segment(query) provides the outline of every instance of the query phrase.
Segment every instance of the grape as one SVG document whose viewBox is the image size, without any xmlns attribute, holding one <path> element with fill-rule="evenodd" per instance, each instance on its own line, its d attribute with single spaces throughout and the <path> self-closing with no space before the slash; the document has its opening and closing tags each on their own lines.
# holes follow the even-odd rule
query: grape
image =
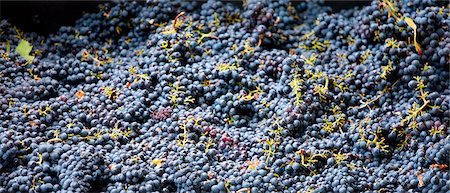
<svg viewBox="0 0 450 193">
<path fill-rule="evenodd" d="M 144 3 L 123 1 L 103 3 L 98 13 L 86 13 L 72 26 L 62 26 L 56 34 L 46 35 L 20 31 L 5 19 L 0 21 L 0 57 L 0 192 L 303 192 L 446 192 L 450 191 L 448 170 L 450 162 L 449 124 L 450 108 L 449 55 L 450 51 L 449 8 L 440 1 L 406 1 L 376 0 L 359 7 L 337 10 L 321 2 L 278 2 L 249 0 L 239 3 L 209 1 L 205 2 L 157 1 L 150 0 Z M 15 51 L 20 41 L 30 42 L 32 61 Z"/>
</svg>

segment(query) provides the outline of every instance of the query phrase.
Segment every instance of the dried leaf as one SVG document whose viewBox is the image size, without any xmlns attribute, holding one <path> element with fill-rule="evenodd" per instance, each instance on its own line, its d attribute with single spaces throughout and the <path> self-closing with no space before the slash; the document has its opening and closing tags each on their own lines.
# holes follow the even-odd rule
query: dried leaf
<svg viewBox="0 0 450 193">
<path fill-rule="evenodd" d="M 252 161 L 248 161 L 244 162 L 248 165 L 248 169 L 253 170 L 257 168 L 259 166 L 260 162 L 257 158 L 256 160 Z"/>
<path fill-rule="evenodd" d="M 79 90 L 75 93 L 75 97 L 79 100 L 77 101 L 81 101 L 84 97 L 85 93 L 81 90 Z"/>
<path fill-rule="evenodd" d="M 29 121 L 30 126 L 32 126 L 32 127 L 37 125 L 38 124 L 34 121 Z"/>
<path fill-rule="evenodd" d="M 422 51 L 420 46 L 417 42 L 417 27 L 413 20 L 411 18 L 407 17 L 405 17 L 404 20 L 407 24 L 407 25 L 413 29 L 414 33 L 414 45 L 416 50 L 419 54 L 420 56 L 422 53 Z"/>
<path fill-rule="evenodd" d="M 243 189 L 239 189 L 239 190 L 235 192 L 238 193 L 245 192 L 250 193 L 251 189 L 249 188 L 241 188 Z"/>
<path fill-rule="evenodd" d="M 417 176 L 419 183 L 419 187 L 423 187 L 424 185 L 422 173 L 420 170 L 417 174 Z"/>
<path fill-rule="evenodd" d="M 446 170 L 448 167 L 448 165 L 446 164 L 433 164 L 429 167 L 432 168 L 436 168 L 442 170 Z"/>
</svg>

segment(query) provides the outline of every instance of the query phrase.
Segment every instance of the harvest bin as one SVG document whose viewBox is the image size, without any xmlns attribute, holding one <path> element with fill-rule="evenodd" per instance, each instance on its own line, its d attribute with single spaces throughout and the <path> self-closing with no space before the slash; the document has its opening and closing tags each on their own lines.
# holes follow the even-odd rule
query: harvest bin
<svg viewBox="0 0 450 193">
<path fill-rule="evenodd" d="M 432 0 L 386 0 L 358 1 L 324 0 L 294 1 L 282 0 L 202 1 L 165 0 L 129 1 L 0 1 L 0 193 L 21 192 L 204 193 L 317 192 L 321 193 L 386 192 L 419 192 L 450 193 L 450 13 L 448 1 Z"/>
</svg>

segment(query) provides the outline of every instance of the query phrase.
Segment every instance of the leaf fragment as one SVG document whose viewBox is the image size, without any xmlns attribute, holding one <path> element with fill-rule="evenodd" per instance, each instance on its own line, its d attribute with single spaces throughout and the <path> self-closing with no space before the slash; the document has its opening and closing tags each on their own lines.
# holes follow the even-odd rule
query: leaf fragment
<svg viewBox="0 0 450 193">
<path fill-rule="evenodd" d="M 32 49 L 33 46 L 28 42 L 27 41 L 22 39 L 19 43 L 17 47 L 16 48 L 16 52 L 22 57 L 26 59 L 27 63 L 31 63 L 35 56 L 30 55 L 30 53 Z"/>
<path fill-rule="evenodd" d="M 422 53 L 422 51 L 420 46 L 417 42 L 417 27 L 416 25 L 412 19 L 408 17 L 405 17 L 404 20 L 407 24 L 407 25 L 413 29 L 414 37 L 414 45 L 416 50 L 419 54 L 420 56 Z"/>
<path fill-rule="evenodd" d="M 423 178 L 422 173 L 420 170 L 417 174 L 417 176 L 419 183 L 419 187 L 423 187 L 425 185 L 423 181 Z"/>
<path fill-rule="evenodd" d="M 6 52 L 10 52 L 10 44 L 8 40 L 6 42 Z"/>
<path fill-rule="evenodd" d="M 416 24 L 414 22 L 411 18 L 407 17 L 405 17 L 404 20 L 408 25 L 410 27 L 415 31 L 417 28 Z"/>
<path fill-rule="evenodd" d="M 248 161 L 244 162 L 248 165 L 248 169 L 253 170 L 254 170 L 260 165 L 260 161 L 257 159 L 253 161 Z"/>
<path fill-rule="evenodd" d="M 77 101 L 81 101 L 84 97 L 85 93 L 81 90 L 79 90 L 75 93 L 75 97 L 79 100 Z"/>
<path fill-rule="evenodd" d="M 448 167 L 448 165 L 446 164 L 433 164 L 429 167 L 432 168 L 443 170 L 446 170 Z"/>
<path fill-rule="evenodd" d="M 162 165 L 165 160 L 166 159 L 155 159 L 150 162 L 155 165 L 156 165 L 156 168 L 161 168 Z"/>
</svg>

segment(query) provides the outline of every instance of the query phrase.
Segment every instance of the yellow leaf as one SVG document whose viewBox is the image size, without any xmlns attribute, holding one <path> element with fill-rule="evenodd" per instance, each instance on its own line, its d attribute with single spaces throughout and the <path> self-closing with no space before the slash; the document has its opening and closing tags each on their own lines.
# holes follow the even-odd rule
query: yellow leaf
<svg viewBox="0 0 450 193">
<path fill-rule="evenodd" d="M 150 162 L 155 165 L 156 165 L 156 168 L 160 168 L 162 165 L 165 159 L 155 159 Z"/>
<path fill-rule="evenodd" d="M 410 18 L 409 17 L 405 17 L 404 20 L 408 25 L 408 26 L 412 28 L 414 33 L 414 45 L 416 50 L 419 54 L 420 56 L 422 53 L 422 51 L 420 46 L 418 42 L 417 41 L 417 27 L 413 20 Z"/>
<path fill-rule="evenodd" d="M 414 30 L 418 29 L 417 28 L 416 24 L 414 22 L 411 18 L 407 17 L 405 17 L 404 20 L 408 25 L 409 26 Z"/>
</svg>

